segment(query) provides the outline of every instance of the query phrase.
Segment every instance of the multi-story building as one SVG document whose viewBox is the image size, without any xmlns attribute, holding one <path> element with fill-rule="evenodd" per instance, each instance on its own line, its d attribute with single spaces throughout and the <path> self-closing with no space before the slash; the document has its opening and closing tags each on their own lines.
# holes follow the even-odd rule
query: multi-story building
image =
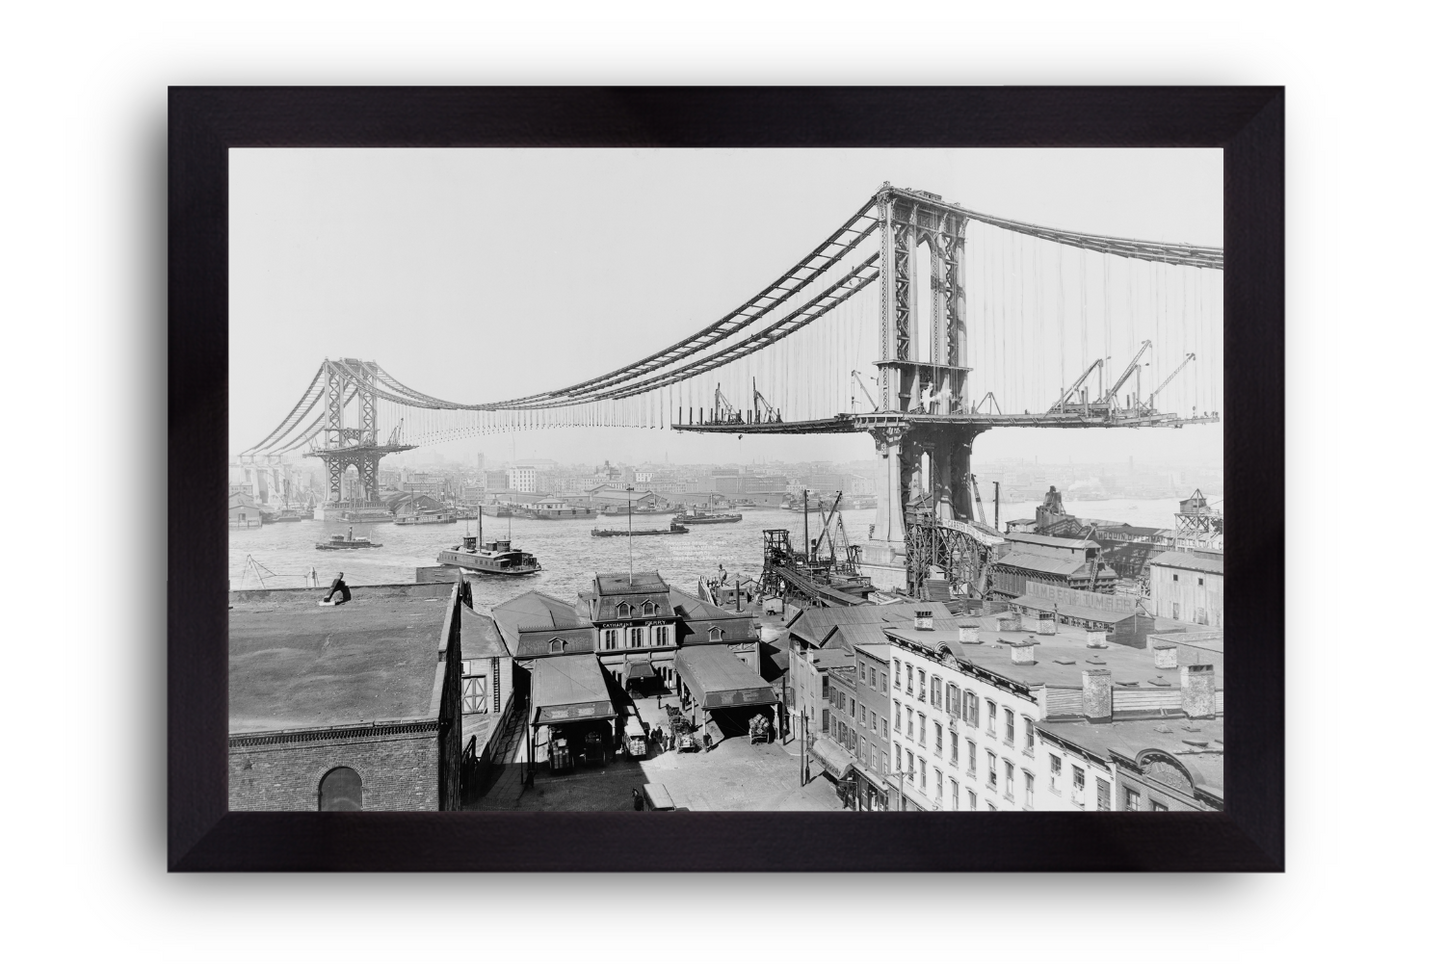
<svg viewBox="0 0 1445 964">
<path fill-rule="evenodd" d="M 645 686 L 650 679 L 671 690 L 675 684 L 675 655 L 681 639 L 679 627 L 684 618 L 673 610 L 668 585 L 656 571 L 640 573 L 598 573 L 588 590 L 579 592 L 576 613 L 592 627 L 597 639 L 597 649 L 604 668 L 624 686 Z"/>
<path fill-rule="evenodd" d="M 538 469 L 530 465 L 518 465 L 506 469 L 507 483 L 507 489 L 514 492 L 533 493 L 538 492 Z"/>
<path fill-rule="evenodd" d="M 1027 593 L 1027 583 L 1034 582 L 1078 590 L 1113 593 L 1118 575 L 1102 560 L 1102 546 L 1092 540 L 1052 537 L 1010 530 L 1007 536 L 1007 552 L 995 561 L 990 579 L 990 593 L 1007 599 Z"/>
<path fill-rule="evenodd" d="M 1196 549 L 1164 552 L 1149 561 L 1151 599 L 1157 616 L 1205 626 L 1222 627 L 1224 587 L 1223 553 Z"/>
<path fill-rule="evenodd" d="M 855 790 L 856 808 L 866 811 L 888 810 L 897 805 L 896 800 L 890 805 L 897 782 L 889 777 L 890 750 L 891 688 L 889 676 L 890 657 L 887 645 L 861 644 L 854 647 L 855 661 L 854 693 L 857 701 L 858 715 L 856 719 L 857 743 L 854 753 L 855 769 L 858 779 Z"/>
</svg>

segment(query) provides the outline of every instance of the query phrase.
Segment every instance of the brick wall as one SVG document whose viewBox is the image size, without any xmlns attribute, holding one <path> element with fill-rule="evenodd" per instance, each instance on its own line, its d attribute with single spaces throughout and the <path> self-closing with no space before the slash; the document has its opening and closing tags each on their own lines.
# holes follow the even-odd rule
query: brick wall
<svg viewBox="0 0 1445 964">
<path fill-rule="evenodd" d="M 335 738 L 278 742 L 272 737 L 259 737 L 254 744 L 244 736 L 233 737 L 229 753 L 229 810 L 276 811 L 317 810 L 320 780 L 330 770 L 341 765 L 351 767 L 361 776 L 364 810 L 440 810 L 438 771 L 440 762 L 438 734 L 434 725 L 413 725 L 379 730 L 403 729 L 411 732 L 360 735 L 358 730 L 344 731 Z"/>
</svg>

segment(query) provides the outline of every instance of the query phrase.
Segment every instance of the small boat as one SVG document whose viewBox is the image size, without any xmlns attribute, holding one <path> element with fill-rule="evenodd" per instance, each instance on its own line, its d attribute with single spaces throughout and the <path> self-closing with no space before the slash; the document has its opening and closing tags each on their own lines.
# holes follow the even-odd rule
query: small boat
<svg viewBox="0 0 1445 964">
<path fill-rule="evenodd" d="M 288 507 L 284 507 L 268 521 L 273 523 L 294 522 L 302 521 L 303 517 L 296 509 Z"/>
<path fill-rule="evenodd" d="M 593 528 L 590 535 L 597 537 L 638 536 L 676 535 L 688 533 L 689 529 L 674 521 L 668 529 L 633 529 L 629 534 L 629 530 L 601 529 Z"/>
<path fill-rule="evenodd" d="M 349 531 L 346 535 L 332 534 L 327 542 L 316 543 L 316 548 L 322 550 L 340 550 L 349 549 L 380 548 L 383 544 L 375 542 L 366 537 L 353 537 Z"/>
</svg>

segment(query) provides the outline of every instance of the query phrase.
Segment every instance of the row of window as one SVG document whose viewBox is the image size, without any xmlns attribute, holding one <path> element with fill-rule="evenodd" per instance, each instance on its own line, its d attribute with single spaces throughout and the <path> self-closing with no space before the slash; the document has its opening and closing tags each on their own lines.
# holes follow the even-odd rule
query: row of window
<svg viewBox="0 0 1445 964">
<path fill-rule="evenodd" d="M 622 629 L 615 628 L 602 630 L 602 650 L 616 650 L 620 648 L 620 644 L 625 637 L 627 648 L 644 648 L 658 646 L 666 646 L 671 644 L 671 625 L 637 626 Z"/>
<path fill-rule="evenodd" d="M 987 768 L 985 772 L 985 784 L 988 791 L 1001 792 L 1004 799 L 1014 802 L 1016 772 L 1022 775 L 1024 809 L 1032 809 L 1034 805 L 1035 778 L 1032 772 L 1016 767 L 1012 761 L 1000 759 L 994 752 L 986 751 Z M 916 785 L 925 794 L 930 793 L 929 768 L 922 754 L 916 754 L 894 742 L 894 768 L 910 784 Z M 945 777 L 940 767 L 932 766 L 932 796 L 941 808 L 943 801 Z M 948 776 L 949 805 L 952 810 L 960 810 L 960 783 L 956 777 Z M 967 740 L 969 757 L 968 775 L 975 776 L 977 765 L 977 745 Z M 971 789 L 967 789 L 967 810 L 977 810 L 977 794 Z M 996 805 L 987 803 L 988 810 L 998 810 Z M 954 760 L 957 757 L 955 740 Z"/>
<path fill-rule="evenodd" d="M 616 607 L 616 618 L 632 618 L 635 609 L 639 609 L 641 616 L 646 617 L 656 616 L 661 608 L 653 602 L 649 601 L 644 603 L 639 607 L 635 607 L 625 602 L 618 603 Z"/>
<path fill-rule="evenodd" d="M 903 731 L 906 718 L 906 734 L 908 739 L 915 739 L 915 714 L 918 721 L 918 741 L 926 744 L 928 717 L 921 711 L 916 711 L 911 707 L 905 708 L 899 700 L 893 701 L 895 731 Z M 1008 746 L 1015 745 L 1016 729 L 1016 713 L 1006 706 L 1003 710 L 1003 743 Z M 1036 734 L 1035 724 L 1032 718 L 1024 717 L 1024 741 L 1023 752 L 1030 757 L 1034 753 Z M 988 700 L 987 735 L 998 737 L 997 719 L 999 707 L 994 701 Z M 967 715 L 962 719 L 970 726 L 977 727 L 977 697 L 969 691 L 964 693 L 965 702 L 971 709 L 971 715 Z M 941 754 L 943 723 L 935 718 L 934 724 L 936 752 Z M 957 737 L 956 732 L 953 738 L 956 744 Z"/>
</svg>

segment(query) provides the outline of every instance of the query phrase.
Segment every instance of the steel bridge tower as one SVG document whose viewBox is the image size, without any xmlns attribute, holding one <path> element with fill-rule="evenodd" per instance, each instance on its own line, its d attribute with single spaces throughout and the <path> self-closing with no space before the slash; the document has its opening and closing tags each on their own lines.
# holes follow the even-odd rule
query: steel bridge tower
<svg viewBox="0 0 1445 964">
<path fill-rule="evenodd" d="M 322 445 L 306 454 L 320 458 L 326 465 L 329 485 L 329 505 L 340 505 L 343 500 L 342 481 L 349 467 L 356 467 L 367 507 L 379 506 L 378 466 L 385 455 L 416 448 L 412 445 L 398 444 L 394 439 L 384 443 L 378 443 L 376 420 L 376 390 L 378 365 L 373 361 L 344 358 L 336 361 L 327 359 L 322 367 L 325 384 L 325 416 Z M 360 426 L 353 428 L 346 427 L 346 409 L 353 400 L 358 404 Z"/>
</svg>

